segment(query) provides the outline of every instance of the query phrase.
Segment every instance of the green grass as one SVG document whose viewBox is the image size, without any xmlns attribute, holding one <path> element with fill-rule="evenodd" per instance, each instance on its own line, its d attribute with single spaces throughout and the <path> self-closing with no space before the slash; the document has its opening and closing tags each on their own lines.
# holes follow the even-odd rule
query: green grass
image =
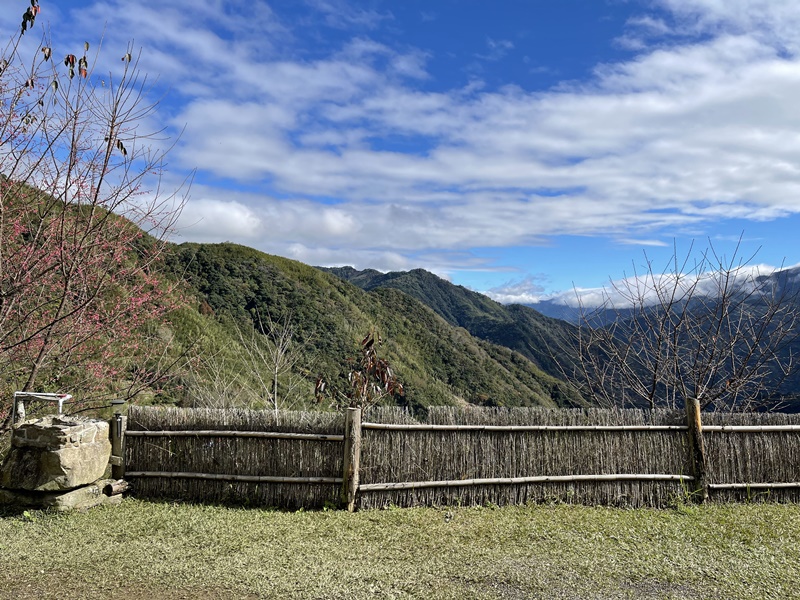
<svg viewBox="0 0 800 600">
<path fill-rule="evenodd" d="M 565 506 L 381 510 L 351 514 L 335 511 L 293 513 L 213 506 L 154 503 L 128 499 L 120 506 L 72 514 L 30 513 L 0 517 L 0 598 L 15 598 L 293 598 L 800 598 L 800 506 L 771 504 L 685 507 L 674 510 L 627 510 Z"/>
</svg>

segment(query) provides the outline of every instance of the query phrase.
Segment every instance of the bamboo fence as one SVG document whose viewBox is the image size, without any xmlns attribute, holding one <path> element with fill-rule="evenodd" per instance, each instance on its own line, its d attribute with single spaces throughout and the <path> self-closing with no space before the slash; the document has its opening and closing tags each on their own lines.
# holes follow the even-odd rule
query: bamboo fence
<svg viewBox="0 0 800 600">
<path fill-rule="evenodd" d="M 679 476 L 690 476 L 691 468 L 687 459 L 685 418 L 682 413 L 661 411 L 650 413 L 642 411 L 572 410 L 529 408 L 502 409 L 431 407 L 422 429 L 387 429 L 365 423 L 360 475 L 359 506 L 363 508 L 441 504 L 518 504 L 556 501 L 624 506 L 663 505 L 684 492 L 686 484 Z M 375 485 L 383 482 L 403 482 L 417 485 L 382 489 Z"/>
<path fill-rule="evenodd" d="M 741 501 L 764 500 L 791 502 L 800 501 L 800 415 L 773 413 L 703 413 L 704 438 L 711 498 L 716 501 Z M 724 430 L 716 431 L 712 428 L 721 426 Z"/>
<path fill-rule="evenodd" d="M 198 501 L 227 502 L 295 508 L 342 504 L 350 509 L 423 505 L 521 504 L 535 502 L 563 502 L 625 506 L 664 506 L 698 492 L 712 500 L 800 500 L 800 416 L 769 414 L 703 414 L 702 433 L 690 433 L 685 411 L 521 408 L 504 409 L 432 407 L 422 420 L 394 407 L 378 407 L 367 410 L 354 422 L 337 413 L 145 408 L 131 406 L 125 438 L 125 470 L 138 495 Z"/>
<path fill-rule="evenodd" d="M 237 410 L 157 408 L 132 406 L 129 411 L 125 443 L 126 478 L 134 480 L 136 495 L 185 500 L 271 506 L 294 509 L 338 504 L 342 470 L 342 439 L 343 419 L 341 414 L 317 412 L 284 412 Z"/>
</svg>

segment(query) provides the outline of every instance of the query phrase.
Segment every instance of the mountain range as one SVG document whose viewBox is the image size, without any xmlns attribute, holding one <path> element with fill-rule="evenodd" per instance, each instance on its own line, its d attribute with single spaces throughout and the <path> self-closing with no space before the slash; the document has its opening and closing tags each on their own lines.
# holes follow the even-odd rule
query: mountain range
<svg viewBox="0 0 800 600">
<path fill-rule="evenodd" d="M 382 273 L 372 270 L 359 271 L 349 267 L 324 269 L 367 290 L 386 288 L 398 289 L 424 303 L 452 325 L 465 328 L 475 337 L 516 350 L 554 377 L 566 378 L 568 373 L 581 373 L 574 343 L 576 326 L 586 320 L 593 327 L 614 326 L 620 346 L 642 359 L 649 350 L 639 341 L 657 333 L 649 328 L 661 322 L 659 305 L 609 307 L 601 310 L 566 306 L 548 300 L 532 306 L 499 304 L 483 295 L 451 283 L 421 269 L 405 272 Z M 800 370 L 794 357 L 800 353 L 800 266 L 750 278 L 749 271 L 731 271 L 730 279 L 705 278 L 687 303 L 678 302 L 673 318 L 683 312 L 698 336 L 716 322 L 713 314 L 721 309 L 716 299 L 717 284 L 724 284 L 730 297 L 730 314 L 721 325 L 738 329 L 737 342 L 731 346 L 740 358 L 752 351 L 751 343 L 766 347 L 769 338 L 777 341 L 765 356 L 777 356 L 780 367 L 763 372 L 763 385 L 758 402 L 766 409 L 800 410 Z M 681 344 L 689 344 L 677 351 L 689 358 L 697 349 L 691 337 L 682 339 Z M 649 376 L 646 358 L 636 368 L 646 380 Z M 700 372 L 685 371 L 682 377 L 704 377 Z M 721 376 L 729 371 L 726 361 L 719 364 Z M 717 340 L 728 339 L 728 335 L 714 334 Z M 625 339 L 626 330 L 638 337 Z M 708 348 L 712 347 L 698 337 L 697 342 Z M 725 342 L 720 341 L 719 351 L 725 352 Z M 782 372 L 789 369 L 788 377 Z"/>
<path fill-rule="evenodd" d="M 247 339 L 266 322 L 291 324 L 292 344 L 298 355 L 283 379 L 295 381 L 291 405 L 304 406 L 313 402 L 314 381 L 322 377 L 334 387 L 345 385 L 349 366 L 358 353 L 358 343 L 367 332 L 374 331 L 383 339 L 378 352 L 391 363 L 406 393 L 396 401 L 415 409 L 438 404 L 471 404 L 501 406 L 581 406 L 587 403 L 562 378 L 549 348 L 570 325 L 544 317 L 526 307 L 505 308 L 484 296 L 451 284 L 423 270 L 383 276 L 375 271 L 317 269 L 289 259 L 273 256 L 240 245 L 184 243 L 173 248 L 168 262 L 171 273 L 185 280 L 191 304 L 172 319 L 181 346 L 194 345 L 194 352 L 206 363 L 208 357 L 220 357 L 221 364 L 198 370 L 181 385 L 182 402 L 192 404 L 211 373 L 219 373 L 238 382 L 227 387 L 242 396 L 245 387 L 257 387 L 258 376 L 248 362 Z M 269 375 L 269 364 L 262 370 Z"/>
<path fill-rule="evenodd" d="M 168 264 L 173 275 L 185 280 L 191 303 L 172 319 L 181 346 L 191 345 L 203 368 L 194 368 L 188 377 L 180 378 L 180 402 L 196 405 L 202 395 L 204 405 L 224 404 L 229 395 L 251 405 L 272 396 L 269 351 L 254 358 L 249 342 L 254 333 L 268 351 L 274 344 L 264 323 L 290 325 L 295 359 L 279 375 L 278 405 L 304 407 L 313 403 L 314 382 L 321 378 L 340 390 L 345 387 L 349 369 L 358 355 L 358 342 L 370 331 L 382 339 L 379 353 L 391 363 L 406 393 L 395 401 L 416 410 L 437 404 L 468 404 L 494 406 L 585 406 L 589 404 L 566 379 L 579 361 L 568 341 L 576 331 L 574 324 L 547 316 L 528 306 L 499 304 L 486 296 L 450 282 L 422 269 L 386 273 L 349 267 L 317 268 L 238 245 L 186 243 L 173 247 Z M 789 290 L 800 274 L 799 270 L 772 276 L 775 290 Z M 796 398 L 800 383 L 795 376 L 780 390 L 785 397 Z M 216 401 L 207 390 L 219 388 Z M 789 293 L 789 302 L 797 302 L 796 296 Z M 207 364 L 215 356 L 220 364 Z M 609 312 L 600 321 L 615 317 Z M 795 352 L 796 343 L 786 349 Z M 629 318 L 624 310 L 618 317 Z"/>
<path fill-rule="evenodd" d="M 367 269 L 314 267 L 231 243 L 215 244 L 184 243 L 170 246 L 161 275 L 178 286 L 180 297 L 167 322 L 148 332 L 148 340 L 162 341 L 167 347 L 146 358 L 175 366 L 140 401 L 210 407 L 307 408 L 319 402 L 314 387 L 321 381 L 335 393 L 347 388 L 348 376 L 359 357 L 359 342 L 369 333 L 379 339 L 378 354 L 389 362 L 404 391 L 390 400 L 416 411 L 434 405 L 583 407 L 591 404 L 567 378 L 580 362 L 571 343 L 577 326 L 524 305 L 503 305 L 484 295 L 452 283 L 422 269 L 385 273 Z M 800 312 L 796 290 L 800 267 L 769 276 L 775 292 L 788 291 L 788 306 Z M 142 362 L 143 356 L 130 356 L 127 366 L 120 364 L 119 373 L 155 370 L 160 366 Z M 787 398 L 800 398 L 800 377 L 795 376 L 780 390 Z M 624 311 L 620 314 L 607 313 L 600 322 L 629 317 Z M 109 389 L 126 386 L 125 377 L 107 383 Z M 784 349 L 791 354 L 800 352 L 797 340 Z M 69 380 L 61 378 L 62 391 L 72 392 Z M 549 312 L 566 316 L 549 302 Z M 0 385 L 14 386 L 0 375 Z"/>
<path fill-rule="evenodd" d="M 143 400 L 197 406 L 240 406 L 305 409 L 319 400 L 314 390 L 321 381 L 334 394 L 345 389 L 360 352 L 359 341 L 374 335 L 380 356 L 389 362 L 404 391 L 390 400 L 418 411 L 432 405 L 539 406 L 589 406 L 568 377 L 581 364 L 574 348 L 576 312 L 548 301 L 537 306 L 559 319 L 528 306 L 499 304 L 486 296 L 443 279 L 423 269 L 385 273 L 369 269 L 313 267 L 236 244 L 186 244 L 167 244 L 160 280 L 173 295 L 164 296 L 168 322 L 155 320 L 138 330 L 142 339 L 128 335 L 123 339 L 136 341 L 133 353 L 121 343 L 112 355 L 114 375 L 100 381 L 97 389 L 117 397 L 122 390 L 134 388 L 140 374 L 156 374 Z M 793 327 L 800 327 L 800 266 L 759 278 L 777 295 L 786 294 L 782 308 L 799 317 Z M 39 378 L 51 391 L 73 392 L 87 373 L 55 361 Z M 596 323 L 603 325 L 644 318 L 624 310 L 601 313 Z M 123 264 L 139 261 L 152 241 L 145 233 L 128 251 Z M 101 331 L 97 345 L 113 349 L 123 338 L 113 328 Z M 790 358 L 800 353 L 797 331 L 791 331 L 783 351 Z M 800 397 L 800 377 L 794 376 L 780 392 L 795 398 Z M 0 389 L 21 389 L 8 370 L 0 375 Z M 107 294 L 110 304 L 123 289 L 110 288 Z M 758 318 L 765 308 L 757 306 L 750 313 Z"/>
<path fill-rule="evenodd" d="M 554 377 L 562 378 L 566 364 L 574 362 L 576 358 L 565 349 L 565 341 L 575 328 L 562 320 L 548 317 L 529 307 L 522 305 L 503 305 L 482 294 L 452 283 L 422 269 L 400 272 L 381 273 L 371 269 L 359 271 L 351 267 L 320 268 L 367 291 L 382 289 L 396 289 L 421 302 L 452 326 L 466 329 L 472 336 L 519 352 L 539 368 Z"/>
</svg>

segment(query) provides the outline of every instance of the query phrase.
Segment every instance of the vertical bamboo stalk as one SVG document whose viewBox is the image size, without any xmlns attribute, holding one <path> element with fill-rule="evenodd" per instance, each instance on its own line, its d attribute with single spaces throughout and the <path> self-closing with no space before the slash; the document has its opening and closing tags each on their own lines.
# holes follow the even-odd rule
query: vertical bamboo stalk
<svg viewBox="0 0 800 600">
<path fill-rule="evenodd" d="M 361 408 L 348 408 L 345 417 L 345 427 L 343 480 L 341 494 L 341 505 L 351 512 L 355 511 L 355 503 L 359 480 L 359 476 L 361 449 Z"/>
<path fill-rule="evenodd" d="M 706 461 L 703 437 L 700 404 L 697 399 L 686 400 L 686 414 L 689 438 L 689 447 L 690 457 L 694 479 L 694 496 L 695 500 L 701 503 L 708 499 L 708 486 L 706 478 Z"/>
<path fill-rule="evenodd" d="M 117 401 L 112 401 L 114 413 L 110 424 L 111 428 L 111 437 L 112 473 L 112 477 L 117 480 L 124 478 L 125 472 L 124 449 L 124 434 L 126 427 L 127 418 L 121 414 L 122 407 L 122 403 Z"/>
</svg>

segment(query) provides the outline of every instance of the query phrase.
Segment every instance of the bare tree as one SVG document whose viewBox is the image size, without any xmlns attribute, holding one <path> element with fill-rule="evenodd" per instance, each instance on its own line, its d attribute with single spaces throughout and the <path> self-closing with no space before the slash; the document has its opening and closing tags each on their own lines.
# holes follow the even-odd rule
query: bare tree
<svg viewBox="0 0 800 600">
<path fill-rule="evenodd" d="M 212 351 L 200 349 L 191 362 L 191 377 L 189 382 L 188 399 L 193 406 L 221 408 L 234 407 L 262 408 L 267 406 L 278 415 L 279 411 L 310 403 L 312 396 L 311 381 L 300 372 L 301 361 L 314 361 L 305 351 L 306 344 L 297 339 L 295 327 L 290 313 L 278 322 L 268 314 L 266 320 L 256 317 L 255 327 L 237 324 L 238 341 Z"/>
<path fill-rule="evenodd" d="M 241 349 L 228 346 L 211 351 L 204 349 L 197 353 L 190 362 L 190 374 L 186 392 L 188 404 L 193 407 L 206 408 L 226 408 L 255 407 L 260 399 L 259 394 L 253 392 L 240 362 L 232 359 L 229 355 Z"/>
<path fill-rule="evenodd" d="M 310 397 L 310 383 L 296 372 L 299 363 L 308 359 L 304 351 L 305 344 L 297 339 L 295 327 L 292 321 L 292 313 L 287 313 L 281 320 L 274 320 L 268 312 L 264 321 L 259 313 L 256 318 L 258 330 L 252 329 L 247 333 L 240 328 L 239 333 L 240 342 L 244 350 L 244 358 L 249 368 L 251 378 L 256 381 L 277 416 L 280 409 L 289 408 L 301 402 L 304 397 Z M 308 386 L 305 395 L 302 389 Z"/>
<path fill-rule="evenodd" d="M 581 391 L 599 404 L 606 406 L 666 407 L 681 408 L 687 400 L 697 400 L 703 408 L 721 410 L 750 410 L 769 401 L 774 404 L 779 387 L 797 368 L 794 348 L 800 338 L 800 305 L 798 301 L 798 286 L 790 271 L 762 273 L 753 263 L 753 256 L 742 261 L 738 246 L 730 258 L 717 254 L 712 246 L 695 256 L 691 248 L 681 260 L 676 249 L 666 269 L 659 271 L 645 255 L 645 271 L 634 270 L 633 275 L 604 288 L 598 308 L 581 308 L 582 320 L 571 342 L 571 350 L 579 356 L 568 378 L 581 383 Z"/>
</svg>

